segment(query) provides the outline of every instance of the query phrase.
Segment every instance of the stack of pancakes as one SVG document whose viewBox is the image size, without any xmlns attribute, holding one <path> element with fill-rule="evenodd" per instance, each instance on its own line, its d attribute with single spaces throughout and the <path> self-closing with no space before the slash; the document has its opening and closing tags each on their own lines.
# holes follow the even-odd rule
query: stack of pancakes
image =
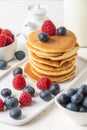
<svg viewBox="0 0 87 130">
<path fill-rule="evenodd" d="M 28 38 L 27 43 L 27 47 L 30 59 L 28 63 L 27 62 L 24 68 L 24 71 L 26 75 L 30 78 L 35 81 L 37 81 L 41 78 L 46 77 L 50 78 L 52 81 L 61 82 L 65 81 L 74 77 L 75 76 L 75 72 L 76 68 L 75 63 L 77 55 L 77 52 L 79 48 L 76 37 L 72 31 L 67 30 L 67 32 L 65 36 L 53 35 L 55 36 L 50 36 L 50 40 L 47 42 L 43 42 L 39 40 L 38 35 L 42 31 L 36 31 L 31 33 Z"/>
</svg>

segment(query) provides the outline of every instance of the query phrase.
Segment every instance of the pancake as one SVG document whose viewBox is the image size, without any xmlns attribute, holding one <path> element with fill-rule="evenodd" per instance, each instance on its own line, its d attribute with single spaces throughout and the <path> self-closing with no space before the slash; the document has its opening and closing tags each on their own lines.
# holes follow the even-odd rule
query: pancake
<svg viewBox="0 0 87 130">
<path fill-rule="evenodd" d="M 28 52 L 30 52 L 30 51 L 38 55 L 43 55 L 44 57 L 47 56 L 58 56 L 63 54 L 63 52 L 59 53 L 52 53 L 44 52 L 33 47 L 28 43 L 26 43 L 26 46 L 28 46 Z"/>
<path fill-rule="evenodd" d="M 47 42 L 43 42 L 39 40 L 38 35 L 41 31 L 39 30 L 37 31 L 35 31 L 31 33 L 30 34 L 28 37 L 27 41 L 31 44 L 30 45 L 39 50 L 50 53 L 54 53 L 67 52 L 74 48 L 74 47 L 76 43 L 76 37 L 74 33 L 68 30 L 67 31 L 66 35 L 65 36 L 53 35 L 55 36 L 50 36 L 50 40 Z"/>
<path fill-rule="evenodd" d="M 24 72 L 26 76 L 36 82 L 41 78 L 46 77 L 47 77 L 46 75 L 42 75 L 42 74 L 35 75 L 32 71 L 29 63 L 26 63 L 24 67 Z M 48 79 L 49 77 L 52 81 L 59 82 L 63 82 L 67 80 L 69 80 L 75 77 L 75 68 L 74 70 L 67 74 L 59 76 L 49 76 Z M 38 77 L 38 75 L 39 75 L 39 76 Z"/>
<path fill-rule="evenodd" d="M 48 59 L 56 61 L 58 60 L 62 60 L 70 57 L 76 54 L 79 48 L 79 45 L 77 43 L 76 46 L 71 50 L 67 52 L 63 53 L 63 55 L 59 56 L 46 56 L 45 59 Z M 42 55 L 38 55 L 36 56 L 44 58 L 44 56 Z"/>
<path fill-rule="evenodd" d="M 76 37 L 74 33 L 68 30 L 67 31 L 65 36 L 53 35 L 55 36 L 50 36 L 50 38 L 47 42 L 43 42 L 38 38 L 38 34 L 42 32 L 39 30 L 36 31 L 32 32 L 28 37 L 27 42 L 26 44 L 30 60 L 28 64 L 27 62 L 26 65 L 24 67 L 24 71 L 25 75 L 35 81 L 37 81 L 41 78 L 46 77 L 50 78 L 52 81 L 61 82 L 74 78 L 75 74 L 76 67 L 75 64 L 76 59 L 77 55 L 77 52 L 79 48 Z"/>
<path fill-rule="evenodd" d="M 59 71 L 67 69 L 72 66 L 75 62 L 75 59 L 74 59 L 70 61 L 66 61 L 64 65 L 63 63 L 63 66 L 59 67 L 55 67 L 48 65 L 37 62 L 33 60 L 31 60 L 31 64 L 41 69 L 44 69 L 46 72 L 46 70 L 53 71 Z"/>
<path fill-rule="evenodd" d="M 32 60 L 42 64 L 49 65 L 55 67 L 62 67 L 65 63 L 66 61 L 70 61 L 76 58 L 77 54 L 73 55 L 73 56 L 66 59 L 61 60 L 57 61 L 50 60 L 43 58 L 39 57 L 33 53 L 30 53 L 30 57 Z"/>
<path fill-rule="evenodd" d="M 32 68 L 32 72 L 34 73 L 35 72 L 43 74 L 49 76 L 58 76 L 66 74 L 72 71 L 75 67 L 75 65 L 73 65 L 67 69 L 59 71 L 52 71 L 41 69 L 38 67 L 37 67 L 34 65 L 30 63 L 30 64 Z"/>
</svg>

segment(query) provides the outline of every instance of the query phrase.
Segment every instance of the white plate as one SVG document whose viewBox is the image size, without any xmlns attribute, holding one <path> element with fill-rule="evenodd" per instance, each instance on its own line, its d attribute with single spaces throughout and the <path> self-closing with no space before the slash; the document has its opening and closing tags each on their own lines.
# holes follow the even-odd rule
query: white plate
<svg viewBox="0 0 87 130">
<path fill-rule="evenodd" d="M 20 61 L 18 60 L 14 57 L 12 60 L 8 61 L 7 60 L 7 65 L 6 69 L 2 70 L 0 70 L 0 77 L 2 77 L 2 75 L 6 74 L 6 73 L 11 71 L 13 67 L 14 69 L 15 65 L 23 63 L 25 61 L 26 57 L 22 60 Z"/>
<path fill-rule="evenodd" d="M 32 105 L 27 107 L 23 107 L 21 108 L 23 115 L 21 119 L 20 120 L 16 120 L 12 119 L 9 115 L 9 110 L 3 111 L 5 112 L 0 112 L 0 122 L 1 122 L 11 125 L 22 125 L 28 122 L 34 118 L 44 110 L 48 108 L 49 109 L 48 107 L 54 102 L 54 99 L 50 100 L 52 101 L 46 102 L 40 99 L 40 96 L 39 98 L 38 94 L 40 91 L 36 88 L 36 84 L 26 77 L 26 79 L 27 85 L 31 85 L 31 86 L 35 87 L 36 91 L 36 95 L 33 99 Z M 10 88 L 12 91 L 14 96 L 15 95 L 16 97 L 20 97 L 18 96 L 23 92 L 19 90 L 15 90 L 12 85 L 13 73 L 12 73 L 15 68 L 19 66 L 23 67 L 26 61 L 27 63 L 28 59 L 29 58 L 25 58 L 25 59 L 17 64 L 16 64 L 9 69 L 4 73 L 1 75 L 0 80 L 0 91 L 4 88 Z M 74 83 L 75 83 L 77 78 L 79 78 L 84 72 L 86 68 L 87 70 L 87 61 L 84 59 L 80 57 L 79 56 L 76 62 L 77 69 L 76 73 L 76 77 L 74 79 L 60 84 L 61 90 L 64 90 L 69 87 Z M 1 98 L 1 94 L 0 96 Z"/>
</svg>

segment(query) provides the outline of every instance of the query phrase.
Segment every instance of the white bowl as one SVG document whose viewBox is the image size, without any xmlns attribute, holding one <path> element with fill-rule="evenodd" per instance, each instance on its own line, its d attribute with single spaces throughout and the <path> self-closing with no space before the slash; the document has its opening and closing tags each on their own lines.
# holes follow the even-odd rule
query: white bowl
<svg viewBox="0 0 87 130">
<path fill-rule="evenodd" d="M 7 61 L 11 60 L 14 56 L 15 50 L 16 52 L 17 45 L 17 41 L 16 40 L 11 44 L 9 45 L 4 47 L 0 47 L 0 60 L 4 60 Z"/>
<path fill-rule="evenodd" d="M 59 109 L 66 114 L 66 115 L 70 117 L 73 122 L 80 125 L 87 125 L 87 112 L 77 112 L 69 110 L 64 107 L 60 104 L 58 100 L 59 100 L 60 95 L 64 93 L 67 93 L 68 90 L 62 92 L 55 98 L 55 102 Z"/>
</svg>

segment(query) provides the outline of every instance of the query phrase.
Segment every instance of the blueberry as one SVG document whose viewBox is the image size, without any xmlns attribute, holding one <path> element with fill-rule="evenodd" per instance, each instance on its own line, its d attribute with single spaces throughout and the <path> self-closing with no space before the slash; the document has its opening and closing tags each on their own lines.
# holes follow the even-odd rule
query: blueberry
<svg viewBox="0 0 87 130">
<path fill-rule="evenodd" d="M 52 99 L 52 95 L 49 90 L 42 90 L 39 94 L 40 98 L 44 100 L 45 101 L 50 101 Z"/>
<path fill-rule="evenodd" d="M 77 91 L 78 90 L 72 88 L 70 89 L 69 90 L 67 94 L 69 97 L 70 97 L 76 93 Z"/>
<path fill-rule="evenodd" d="M 31 96 L 34 96 L 35 92 L 35 89 L 34 88 L 30 86 L 26 86 L 23 90 L 23 92 L 27 92 L 30 93 Z"/>
<path fill-rule="evenodd" d="M 83 103 L 82 102 L 84 98 L 83 94 L 79 94 L 77 93 L 72 96 L 71 97 L 71 102 L 77 104 Z"/>
<path fill-rule="evenodd" d="M 87 108 L 87 97 L 85 97 L 83 101 L 82 105 Z"/>
<path fill-rule="evenodd" d="M 79 107 L 75 104 L 74 103 L 70 103 L 66 105 L 66 108 L 72 111 L 79 111 Z"/>
<path fill-rule="evenodd" d="M 40 40 L 40 41 L 45 42 L 47 42 L 49 39 L 49 35 L 46 33 L 43 32 L 39 34 L 38 37 Z"/>
<path fill-rule="evenodd" d="M 5 88 L 1 90 L 1 95 L 6 98 L 6 97 L 11 96 L 12 91 L 8 88 Z"/>
<path fill-rule="evenodd" d="M 8 108 L 6 109 L 11 109 L 11 108 L 19 106 L 18 105 L 18 99 L 14 97 L 10 97 L 12 96 L 8 97 L 7 97 L 4 102 L 6 107 Z"/>
<path fill-rule="evenodd" d="M 23 72 L 21 67 L 16 68 L 13 72 L 13 76 L 15 76 L 17 74 L 22 74 Z"/>
<path fill-rule="evenodd" d="M 50 91 L 53 95 L 57 95 L 58 94 L 60 90 L 60 86 L 56 83 L 52 83 L 50 87 Z"/>
<path fill-rule="evenodd" d="M 9 114 L 12 118 L 16 119 L 19 119 L 21 117 L 22 113 L 21 109 L 17 107 L 14 107 L 16 108 L 12 108 L 9 112 Z"/>
<path fill-rule="evenodd" d="M 70 98 L 65 94 L 61 94 L 63 95 L 60 95 L 59 99 L 59 103 L 63 105 L 65 105 L 69 103 L 70 102 Z"/>
<path fill-rule="evenodd" d="M 87 85 L 83 85 L 79 88 L 78 89 L 78 93 L 82 93 L 85 97 L 87 94 Z"/>
<path fill-rule="evenodd" d="M 67 30 L 66 29 L 65 27 L 59 27 L 57 30 L 57 35 L 65 36 L 63 35 L 65 35 Z"/>
<path fill-rule="evenodd" d="M 81 106 L 79 110 L 81 112 L 87 112 L 87 108 L 86 108 L 82 106 Z"/>
<path fill-rule="evenodd" d="M 25 58 L 25 54 L 24 51 L 20 50 L 21 51 L 16 51 L 15 54 L 16 59 L 21 60 Z"/>
<path fill-rule="evenodd" d="M 4 60 L 0 60 L 0 69 L 2 70 L 6 68 L 7 66 L 7 62 Z"/>
</svg>

